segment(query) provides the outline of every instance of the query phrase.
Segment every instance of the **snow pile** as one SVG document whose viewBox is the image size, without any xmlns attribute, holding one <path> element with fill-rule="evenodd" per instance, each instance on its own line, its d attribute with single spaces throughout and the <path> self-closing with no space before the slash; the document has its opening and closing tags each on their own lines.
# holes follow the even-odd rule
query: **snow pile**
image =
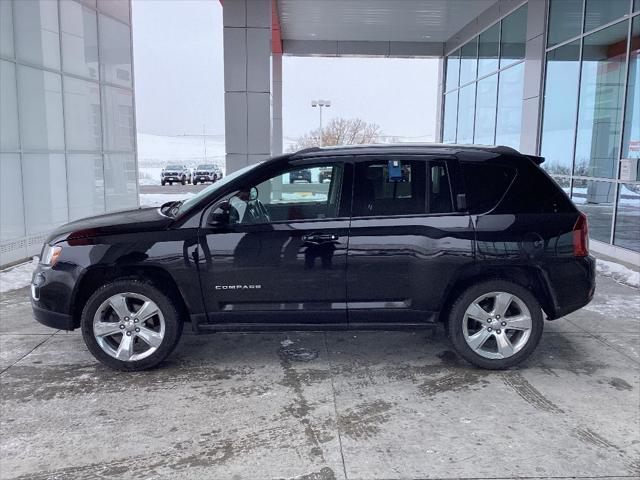
<svg viewBox="0 0 640 480">
<path fill-rule="evenodd" d="M 34 256 L 31 262 L 24 263 L 8 269 L 0 271 L 0 293 L 4 293 L 13 290 L 22 288 L 28 286 L 31 282 L 32 275 L 38 263 L 39 258 Z"/>
<path fill-rule="evenodd" d="M 636 288 L 640 288 L 640 272 L 634 271 L 623 265 L 609 261 L 597 259 L 596 265 L 598 274 L 609 277 L 620 283 Z"/>
</svg>

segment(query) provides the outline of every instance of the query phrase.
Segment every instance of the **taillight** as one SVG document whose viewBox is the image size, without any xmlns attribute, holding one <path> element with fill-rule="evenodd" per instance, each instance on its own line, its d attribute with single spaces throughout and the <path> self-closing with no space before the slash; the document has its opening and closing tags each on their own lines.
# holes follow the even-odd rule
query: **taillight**
<svg viewBox="0 0 640 480">
<path fill-rule="evenodd" d="M 588 223 L 586 215 L 582 213 L 579 216 L 573 229 L 573 240 L 574 256 L 581 257 L 588 256 L 589 252 Z"/>
</svg>

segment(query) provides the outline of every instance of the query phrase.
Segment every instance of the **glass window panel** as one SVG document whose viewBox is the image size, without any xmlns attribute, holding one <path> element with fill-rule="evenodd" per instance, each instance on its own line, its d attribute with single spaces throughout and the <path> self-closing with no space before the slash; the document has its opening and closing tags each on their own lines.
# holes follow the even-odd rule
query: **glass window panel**
<svg viewBox="0 0 640 480">
<path fill-rule="evenodd" d="M 579 77 L 579 40 L 553 50 L 547 54 L 545 91 L 544 98 L 544 112 L 542 128 L 541 154 L 546 159 L 542 166 L 552 174 L 572 175 L 573 150 L 576 120 Z"/>
<path fill-rule="evenodd" d="M 67 201 L 67 187 L 65 159 L 65 154 L 24 154 L 22 162 L 22 176 L 25 204 L 26 230 L 27 235 L 31 235 L 46 232 L 61 224 L 68 222 Z"/>
<path fill-rule="evenodd" d="M 518 149 L 520 145 L 521 125 L 523 94 L 523 80 L 524 64 L 522 63 L 501 72 L 499 76 L 498 102 L 496 134 L 496 144 L 508 146 Z"/>
<path fill-rule="evenodd" d="M 550 47 L 581 34 L 582 26 L 583 0 L 550 0 L 548 26 L 548 46 Z"/>
<path fill-rule="evenodd" d="M 469 144 L 473 143 L 473 132 L 475 112 L 475 96 L 476 84 L 474 83 L 460 89 L 458 111 L 458 123 L 456 143 L 463 144 Z"/>
<path fill-rule="evenodd" d="M 569 178 L 559 177 L 552 177 L 556 182 L 568 196 L 571 196 L 571 183 Z"/>
<path fill-rule="evenodd" d="M 457 113 L 458 95 L 458 91 L 457 90 L 445 95 L 444 123 L 443 121 L 443 143 L 455 143 L 456 139 Z"/>
<path fill-rule="evenodd" d="M 126 23 L 129 23 L 129 0 L 98 0 L 98 6 L 99 10 L 108 14 Z"/>
<path fill-rule="evenodd" d="M 478 42 L 478 38 L 476 37 L 461 48 L 460 67 L 460 86 L 474 80 L 477 78 L 477 64 Z"/>
<path fill-rule="evenodd" d="M 97 215 L 105 212 L 104 184 L 103 161 L 101 154 L 67 154 L 67 161 L 68 196 L 69 208 L 69 221 L 81 218 Z"/>
<path fill-rule="evenodd" d="M 632 184 L 619 184 L 617 211 L 615 226 L 614 244 L 624 248 L 636 251 L 640 251 L 640 184 L 634 183 Z"/>
<path fill-rule="evenodd" d="M 71 0 L 64 0 L 60 2 L 63 60 L 63 71 L 91 78 L 98 79 L 98 53 L 97 30 L 97 19 L 95 11 Z"/>
<path fill-rule="evenodd" d="M 593 176 L 613 178 L 618 157 L 623 108 L 622 101 L 625 79 L 625 70 L 627 23 L 622 22 L 585 37 L 583 41 L 583 57 L 580 88 L 580 93 L 574 174 L 584 176 Z"/>
<path fill-rule="evenodd" d="M 19 238 L 25 235 L 21 170 L 20 159 L 19 154 L 14 154 L 2 153 L 0 156 L 0 241 L 4 241 Z"/>
<path fill-rule="evenodd" d="M 447 59 L 446 86 L 445 90 L 449 91 L 455 88 L 459 85 L 460 53 L 459 49 L 457 51 L 448 56 Z"/>
<path fill-rule="evenodd" d="M 64 111 L 66 130 L 66 144 L 68 150 L 102 150 L 100 99 L 99 85 L 93 82 L 65 77 L 64 82 Z"/>
<path fill-rule="evenodd" d="M 132 85 L 132 79 L 131 40 L 130 27 L 118 21 L 112 19 L 103 15 L 99 15 L 100 56 L 101 67 L 100 71 L 101 79 L 106 82 L 129 87 Z"/>
<path fill-rule="evenodd" d="M 137 195 L 137 191 L 136 166 L 133 154 L 106 154 L 104 168 L 104 182 L 106 210 L 111 211 L 130 209 L 136 208 L 138 204 Z"/>
<path fill-rule="evenodd" d="M 629 14 L 629 10 L 630 4 L 628 0 L 586 0 L 585 23 L 585 33 L 600 26 L 615 20 L 621 18 L 625 15 Z"/>
<path fill-rule="evenodd" d="M 478 77 L 482 76 L 497 70 L 498 68 L 499 44 L 499 40 L 500 24 L 498 23 L 484 32 L 479 37 L 478 66 Z"/>
<path fill-rule="evenodd" d="M 527 5 L 524 5 L 514 12 L 502 20 L 501 46 L 500 53 L 500 67 L 502 68 L 524 58 L 525 50 L 527 23 Z"/>
<path fill-rule="evenodd" d="M 15 63 L 4 61 L 0 61 L 0 104 L 3 108 L 0 108 L 0 150 L 7 151 L 15 151 L 19 149 L 17 101 Z"/>
<path fill-rule="evenodd" d="M 578 208 L 587 215 L 589 224 L 589 234 L 590 238 L 606 243 L 610 243 L 611 228 L 614 198 L 615 194 L 616 184 L 608 182 L 578 179 L 574 179 L 573 189 L 571 198 Z"/>
<path fill-rule="evenodd" d="M 640 51 L 640 16 L 636 16 L 633 21 L 631 45 L 626 105 L 626 112 L 624 124 L 624 134 L 622 158 L 640 158 Z"/>
<path fill-rule="evenodd" d="M 12 3 L 9 1 L 0 1 L 0 55 L 11 58 L 15 57 L 14 56 L 13 23 L 12 12 Z"/>
<path fill-rule="evenodd" d="M 495 127 L 497 100 L 497 93 L 498 75 L 494 74 L 482 80 L 477 83 L 477 94 L 475 118 L 475 133 L 473 143 L 477 144 L 492 145 L 495 143 Z"/>
<path fill-rule="evenodd" d="M 18 81 L 19 115 L 22 143 L 23 149 L 54 150 L 64 150 L 64 137 L 61 82 L 60 75 L 45 71 L 28 67 L 18 66 Z"/>
<path fill-rule="evenodd" d="M 640 11 L 640 0 L 634 0 L 633 8 L 634 12 L 636 11 Z"/>
<path fill-rule="evenodd" d="M 105 150 L 124 151 L 133 151 L 134 145 L 134 132 L 132 91 L 114 87 L 105 86 L 103 89 L 103 108 L 104 144 Z"/>
<path fill-rule="evenodd" d="M 34 64 L 54 69 L 60 69 L 59 31 L 58 26 L 58 7 L 57 2 L 46 0 L 22 0 L 14 3 L 15 39 L 15 52 L 18 59 Z"/>
</svg>

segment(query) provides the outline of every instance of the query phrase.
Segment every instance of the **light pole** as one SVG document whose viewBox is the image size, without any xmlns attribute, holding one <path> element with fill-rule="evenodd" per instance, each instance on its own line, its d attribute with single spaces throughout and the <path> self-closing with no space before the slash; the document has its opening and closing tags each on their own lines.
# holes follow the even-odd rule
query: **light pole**
<svg viewBox="0 0 640 480">
<path fill-rule="evenodd" d="M 319 113 L 320 135 L 320 146 L 323 146 L 324 142 L 324 136 L 322 128 L 322 111 L 323 107 L 327 108 L 331 106 L 331 100 L 324 100 L 320 99 L 318 100 L 311 100 L 311 107 L 319 107 Z"/>
</svg>

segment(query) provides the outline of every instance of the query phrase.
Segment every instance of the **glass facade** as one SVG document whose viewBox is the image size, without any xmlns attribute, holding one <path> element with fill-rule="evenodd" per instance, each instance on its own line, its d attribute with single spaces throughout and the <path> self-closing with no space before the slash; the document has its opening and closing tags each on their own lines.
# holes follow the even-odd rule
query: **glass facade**
<svg viewBox="0 0 640 480">
<path fill-rule="evenodd" d="M 545 41 L 540 48 L 531 38 L 531 57 L 525 59 L 527 28 L 534 28 L 534 34 L 542 31 L 541 25 L 527 25 L 529 9 L 534 10 L 527 2 L 460 46 L 445 58 L 444 103 L 442 114 L 442 139 L 443 143 L 503 145 L 538 153 L 545 158 L 544 167 L 589 219 L 591 239 L 640 253 L 640 0 L 547 0 Z M 525 66 L 530 58 L 533 66 L 538 61 L 541 49 L 544 62 L 542 89 L 530 81 L 525 88 Z M 522 124 L 534 125 L 532 104 L 540 97 L 538 116 L 539 132 Z M 543 17 L 538 11 L 529 22 L 542 22 Z"/>
<path fill-rule="evenodd" d="M 525 4 L 481 33 L 446 58 L 445 100 L 443 124 L 443 142 L 463 144 L 500 144 L 519 148 L 520 144 L 524 75 L 524 60 L 527 20 L 527 5 Z"/>
<path fill-rule="evenodd" d="M 0 265 L 39 253 L 45 235 L 58 225 L 83 217 L 138 206 L 137 186 L 130 14 L 130 0 L 1 0 L 0 5 L 0 144 Z"/>
<path fill-rule="evenodd" d="M 640 180 L 638 162 L 640 154 L 640 69 L 638 58 L 640 51 L 640 16 L 637 11 L 637 2 L 629 0 L 549 0 L 545 84 L 540 153 L 546 160 L 543 166 L 564 188 L 579 208 L 588 215 L 591 239 L 640 252 Z"/>
</svg>

